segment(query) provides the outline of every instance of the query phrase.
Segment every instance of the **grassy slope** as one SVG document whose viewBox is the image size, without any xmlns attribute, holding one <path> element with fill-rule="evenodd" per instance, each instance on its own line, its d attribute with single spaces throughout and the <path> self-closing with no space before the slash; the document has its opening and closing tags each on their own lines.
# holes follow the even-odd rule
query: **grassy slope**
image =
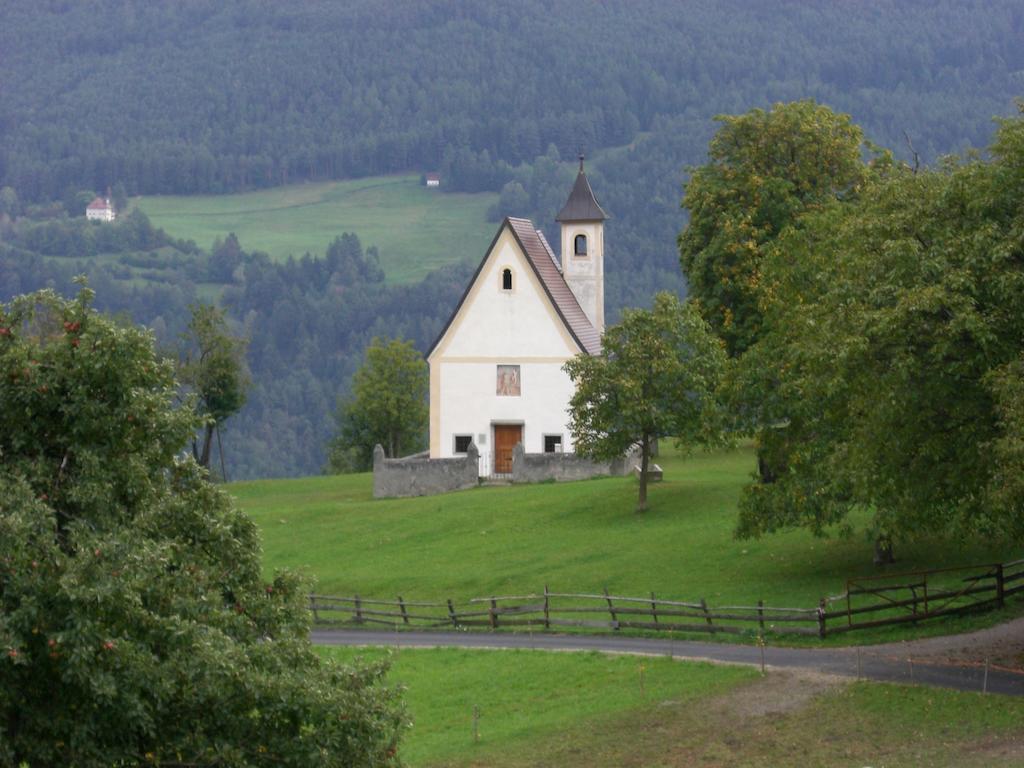
<svg viewBox="0 0 1024 768">
<path fill-rule="evenodd" d="M 763 680 L 755 670 L 646 658 L 517 651 L 502 652 L 438 649 L 395 652 L 389 681 L 407 685 L 406 704 L 415 724 L 404 740 L 401 753 L 409 765 L 485 765 L 500 768 L 534 765 L 584 766 L 801 765 L 969 766 L 1006 765 L 1024 760 L 1024 701 L 1003 697 L 859 682 L 835 689 L 811 683 L 820 696 L 810 699 L 807 682 L 776 673 Z M 322 652 L 344 661 L 359 655 L 375 657 L 387 652 L 333 648 Z M 479 707 L 479 743 L 473 742 L 472 707 Z"/>
<path fill-rule="evenodd" d="M 318 578 L 320 591 L 336 594 L 434 599 L 538 592 L 548 583 L 553 591 L 595 591 L 607 586 L 614 593 L 689 599 L 706 597 L 711 604 L 750 604 L 760 598 L 770 605 L 813 606 L 821 595 L 842 593 L 847 576 L 871 574 L 871 546 L 864 537 L 815 539 L 803 530 L 778 534 L 756 541 L 736 541 L 732 535 L 740 489 L 753 468 L 753 454 L 747 449 L 727 454 L 697 455 L 687 459 L 663 455 L 666 481 L 651 488 L 651 510 L 642 516 L 634 513 L 636 486 L 632 478 L 610 478 L 575 483 L 486 488 L 426 498 L 395 500 L 372 500 L 370 475 L 321 477 L 232 484 L 229 489 L 262 529 L 267 572 L 282 566 L 306 568 Z M 898 545 L 899 569 L 984 562 L 1018 555 L 1013 550 L 980 544 L 924 541 Z"/>
<path fill-rule="evenodd" d="M 475 260 L 481 258 L 497 226 L 485 220 L 486 209 L 496 200 L 497 194 L 446 194 L 420 186 L 418 176 L 370 177 L 352 181 L 300 184 L 243 194 L 208 196 L 156 196 L 139 198 L 134 201 L 156 224 L 175 237 L 191 239 L 206 249 L 217 238 L 235 232 L 245 250 L 264 250 L 279 259 L 308 252 L 321 256 L 332 239 L 346 231 L 358 234 L 364 246 L 377 245 L 388 281 L 396 283 L 414 282 L 438 266 L 466 259 Z"/>
<path fill-rule="evenodd" d="M 718 668 L 706 663 L 678 664 L 664 658 L 609 657 L 599 654 L 561 654 L 526 651 L 493 652 L 450 649 L 414 650 L 395 653 L 389 681 L 407 686 L 405 698 L 414 726 L 401 753 L 404 759 L 415 765 L 453 758 L 496 759 L 498 750 L 509 745 L 523 746 L 559 734 L 582 723 L 608 722 L 651 699 L 690 701 L 722 692 L 741 682 L 753 679 L 757 673 L 743 668 Z M 342 659 L 360 655 L 377 658 L 383 651 L 356 651 L 349 649 L 331 649 L 324 652 Z M 474 707 L 478 707 L 480 741 L 474 744 L 472 716 Z M 640 666 L 644 666 L 644 690 L 640 688 Z"/>
</svg>

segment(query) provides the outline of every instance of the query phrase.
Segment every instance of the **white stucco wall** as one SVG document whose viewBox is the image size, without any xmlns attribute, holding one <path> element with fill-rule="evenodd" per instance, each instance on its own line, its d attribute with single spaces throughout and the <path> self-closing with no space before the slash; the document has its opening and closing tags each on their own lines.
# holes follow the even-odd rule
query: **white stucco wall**
<svg viewBox="0 0 1024 768">
<path fill-rule="evenodd" d="M 88 220 L 97 220 L 110 222 L 115 220 L 115 213 L 112 208 L 86 210 L 86 216 Z"/>
<path fill-rule="evenodd" d="M 473 356 L 558 356 L 566 359 L 576 353 L 577 348 L 552 307 L 538 279 L 510 233 L 506 231 L 496 243 L 456 321 L 435 353 L 447 358 Z M 505 268 L 512 269 L 513 290 L 502 290 L 502 273 Z"/>
<path fill-rule="evenodd" d="M 523 446 L 527 452 L 542 452 L 544 448 L 544 435 L 561 434 L 563 451 L 572 451 L 566 408 L 573 391 L 572 381 L 561 369 L 562 362 L 520 362 L 521 378 L 521 395 L 517 397 L 495 395 L 497 362 L 483 362 L 440 362 L 439 381 L 443 397 L 440 419 L 440 457 L 454 457 L 454 435 L 471 434 L 480 452 L 482 467 L 487 473 L 493 468 L 494 424 L 523 424 Z M 514 360 L 503 358 L 501 364 L 516 364 Z"/>
<path fill-rule="evenodd" d="M 493 424 L 522 424 L 524 447 L 528 452 L 541 452 L 544 434 L 562 434 L 563 451 L 572 450 L 566 410 L 574 385 L 560 367 L 579 351 L 547 297 L 539 281 L 510 232 L 506 229 L 495 243 L 457 317 L 430 356 L 430 456 L 440 458 L 454 456 L 454 435 L 471 434 L 481 454 L 481 472 L 488 473 L 493 466 Z M 517 396 L 497 396 L 497 365 L 520 365 L 521 394 Z M 512 269 L 513 290 L 502 290 L 502 271 Z"/>
</svg>

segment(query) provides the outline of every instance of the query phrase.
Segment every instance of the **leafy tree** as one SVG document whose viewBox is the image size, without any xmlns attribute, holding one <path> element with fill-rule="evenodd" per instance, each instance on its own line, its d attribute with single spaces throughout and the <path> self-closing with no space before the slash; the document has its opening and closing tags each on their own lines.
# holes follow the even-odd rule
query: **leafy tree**
<svg viewBox="0 0 1024 768">
<path fill-rule="evenodd" d="M 325 260 L 328 268 L 332 274 L 332 280 L 347 285 L 365 282 L 369 283 L 382 282 L 385 276 L 379 264 L 379 255 L 375 246 L 369 247 L 364 254 L 360 239 L 356 234 L 347 232 L 336 238 L 326 249 Z"/>
<path fill-rule="evenodd" d="M 191 308 L 192 316 L 183 339 L 184 347 L 179 368 L 181 379 L 197 397 L 196 404 L 203 418 L 202 437 L 193 436 L 192 443 L 193 455 L 202 467 L 209 469 L 213 437 L 225 420 L 240 410 L 245 402 L 249 379 L 245 361 L 245 341 L 231 334 L 222 311 L 210 305 L 194 304 Z"/>
<path fill-rule="evenodd" d="M 773 277 L 763 288 L 766 332 L 743 360 L 748 387 L 761 389 L 764 422 L 785 419 L 792 444 L 787 470 L 774 484 L 748 486 L 741 503 L 739 534 L 748 536 L 799 524 L 820 533 L 858 507 L 869 511 L 881 559 L 890 559 L 892 538 L 928 534 L 1024 538 L 1024 497 L 1020 486 L 1024 317 L 1024 257 L 1020 237 L 1024 219 L 1019 203 L 1024 189 L 1024 119 L 1002 121 L 990 162 L 974 158 L 927 172 L 895 167 L 871 180 L 857 199 L 805 217 L 800 228 L 791 228 L 767 257 L 765 272 Z"/>
<path fill-rule="evenodd" d="M 621 323 L 607 328 L 602 339 L 602 352 L 598 355 L 578 355 L 564 366 L 577 387 L 569 405 L 570 425 L 577 453 L 604 459 L 616 458 L 638 443 L 641 450 L 641 469 L 637 512 L 647 509 L 647 475 L 652 445 L 657 438 L 674 436 L 680 446 L 708 445 L 721 442 L 722 412 L 714 394 L 725 364 L 723 344 L 714 336 L 692 302 L 682 304 L 674 295 L 664 292 L 656 295 L 652 310 L 624 310 Z"/>
<path fill-rule="evenodd" d="M 86 189 L 77 189 L 69 188 L 64 195 L 63 203 L 68 215 L 72 217 L 77 217 L 84 216 L 88 205 L 96 196 L 94 191 Z"/>
<path fill-rule="evenodd" d="M 383 339 L 375 337 L 366 351 L 366 360 L 354 376 L 351 399 L 340 404 L 336 414 L 337 434 L 330 446 L 329 469 L 338 472 L 367 470 L 372 464 L 372 453 L 376 443 L 382 445 L 388 457 L 393 458 L 422 449 L 428 418 L 427 402 L 428 384 L 426 362 L 410 341 L 391 340 L 386 343 Z"/>
<path fill-rule="evenodd" d="M 257 529 L 181 450 L 198 423 L 194 410 L 175 406 L 177 391 L 172 364 L 155 356 L 151 334 L 133 327 L 121 327 L 90 310 L 91 291 L 83 288 L 72 302 L 45 290 L 0 306 L 0 510 L 0 765 L 67 765 L 102 768 L 114 765 L 195 766 L 391 766 L 402 717 L 394 693 L 380 685 L 380 667 L 345 668 L 322 661 L 310 646 L 304 584 L 285 572 L 268 584 L 262 580 Z"/>
<path fill-rule="evenodd" d="M 811 100 L 775 105 L 767 112 L 759 108 L 738 116 L 717 116 L 722 126 L 709 144 L 710 163 L 695 169 L 686 187 L 683 206 L 690 210 L 690 222 L 678 238 L 681 261 L 691 291 L 708 323 L 725 341 L 730 355 L 740 354 L 757 339 L 761 323 L 758 299 L 765 248 L 801 214 L 845 195 L 862 182 L 866 170 L 861 160 L 862 132 L 849 118 Z"/>
<path fill-rule="evenodd" d="M 709 323 L 725 341 L 730 356 L 741 356 L 755 344 L 762 333 L 761 288 L 766 280 L 764 259 L 786 228 L 799 226 L 801 216 L 852 195 L 869 173 L 861 158 L 863 141 L 860 129 L 846 116 L 809 100 L 786 104 L 776 104 L 768 112 L 756 109 L 740 116 L 718 116 L 722 126 L 709 144 L 710 163 L 695 169 L 686 189 L 683 205 L 690 209 L 691 220 L 678 239 L 681 261 L 691 292 Z M 771 483 L 785 470 L 793 442 L 783 416 L 771 423 L 748 419 L 760 406 L 751 400 L 756 391 L 733 388 L 732 410 L 739 417 L 739 428 L 756 432 L 761 483 Z"/>
<path fill-rule="evenodd" d="M 224 283 L 233 283 L 235 270 L 243 263 L 244 253 L 237 237 L 234 232 L 230 232 L 225 240 L 218 238 L 214 241 L 209 261 L 209 279 Z"/>
</svg>

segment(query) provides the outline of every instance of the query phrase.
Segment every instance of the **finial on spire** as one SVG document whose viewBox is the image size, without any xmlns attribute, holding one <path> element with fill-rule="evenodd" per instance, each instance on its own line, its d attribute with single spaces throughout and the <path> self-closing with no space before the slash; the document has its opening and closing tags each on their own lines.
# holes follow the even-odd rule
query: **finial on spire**
<svg viewBox="0 0 1024 768">
<path fill-rule="evenodd" d="M 579 169 L 580 173 L 584 173 L 584 162 L 585 156 L 581 151 L 578 156 L 579 160 Z"/>
</svg>

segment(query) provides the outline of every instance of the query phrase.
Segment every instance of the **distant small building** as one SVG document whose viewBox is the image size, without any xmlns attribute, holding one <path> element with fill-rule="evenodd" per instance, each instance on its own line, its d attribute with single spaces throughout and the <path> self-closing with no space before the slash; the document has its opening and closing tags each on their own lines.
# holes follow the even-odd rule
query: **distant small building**
<svg viewBox="0 0 1024 768">
<path fill-rule="evenodd" d="M 425 175 L 426 185 L 428 187 L 440 187 L 440 177 L 438 173 L 428 173 Z"/>
<path fill-rule="evenodd" d="M 96 221 L 111 222 L 115 220 L 116 216 L 115 210 L 109 198 L 96 197 L 93 201 L 89 203 L 86 209 L 86 216 L 89 221 Z"/>
</svg>

